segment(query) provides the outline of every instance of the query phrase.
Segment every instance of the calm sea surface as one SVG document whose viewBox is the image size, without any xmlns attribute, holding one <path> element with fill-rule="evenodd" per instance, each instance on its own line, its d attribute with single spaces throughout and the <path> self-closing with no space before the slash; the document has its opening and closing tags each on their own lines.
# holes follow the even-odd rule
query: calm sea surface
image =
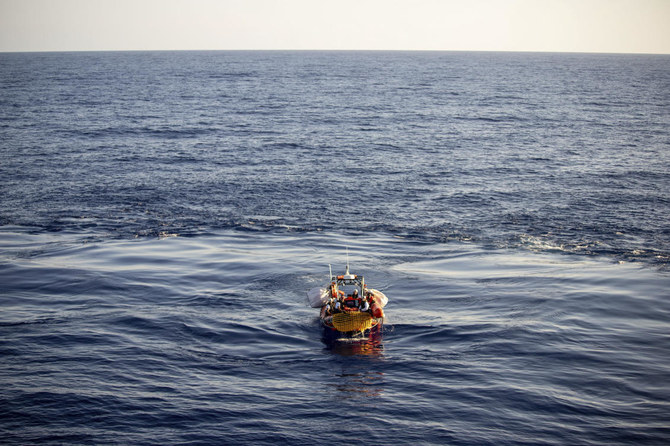
<svg viewBox="0 0 670 446">
<path fill-rule="evenodd" d="M 0 53 L 0 444 L 239 444 L 668 445 L 670 434 L 670 56 L 505 53 L 300 52 Z M 306 305 L 305 290 L 326 283 L 329 263 L 338 273 L 345 267 L 347 246 L 352 270 L 389 297 L 384 333 L 369 343 L 325 340 L 315 310 Z"/>
</svg>

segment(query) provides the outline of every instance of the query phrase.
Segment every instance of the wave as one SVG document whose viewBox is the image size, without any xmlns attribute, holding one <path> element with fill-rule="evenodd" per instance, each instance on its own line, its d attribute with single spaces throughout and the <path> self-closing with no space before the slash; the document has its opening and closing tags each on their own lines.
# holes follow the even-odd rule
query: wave
<svg viewBox="0 0 670 446">
<path fill-rule="evenodd" d="M 571 233 L 558 235 L 509 232 L 504 234 L 497 230 L 491 233 L 484 230 L 474 231 L 458 226 L 451 227 L 441 224 L 434 227 L 420 226 L 412 227 L 390 224 L 370 223 L 363 225 L 330 224 L 323 222 L 308 224 L 279 217 L 235 217 L 226 219 L 217 217 L 215 221 L 205 221 L 191 217 L 168 225 L 161 223 L 156 226 L 151 219 L 141 218 L 116 221 L 112 218 L 83 218 L 74 216 L 46 223 L 34 222 L 28 226 L 13 222 L 0 226 L 0 232 L 33 234 L 48 233 L 63 233 L 73 235 L 82 240 L 118 240 L 144 238 L 193 237 L 204 237 L 228 231 L 251 234 L 255 233 L 272 235 L 297 234 L 340 234 L 344 236 L 386 236 L 428 244 L 465 243 L 497 250 L 521 250 L 539 253 L 557 253 L 580 256 L 609 258 L 614 262 L 636 262 L 664 269 L 670 267 L 670 252 L 653 247 L 641 248 L 637 240 L 623 234 L 613 235 L 618 243 L 595 236 L 589 238 L 584 232 L 576 240 Z"/>
<path fill-rule="evenodd" d="M 196 138 L 219 132 L 220 128 L 203 126 L 181 126 L 177 128 L 172 126 L 141 127 L 123 126 L 116 126 L 112 127 L 67 129 L 60 131 L 67 137 L 82 138 L 96 140 L 103 138 L 140 138 L 145 137 L 163 139 L 181 139 Z"/>
</svg>

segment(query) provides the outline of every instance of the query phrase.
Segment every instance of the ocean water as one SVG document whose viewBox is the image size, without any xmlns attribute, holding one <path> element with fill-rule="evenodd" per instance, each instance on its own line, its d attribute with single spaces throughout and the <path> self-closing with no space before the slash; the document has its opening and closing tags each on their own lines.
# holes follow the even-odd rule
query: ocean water
<svg viewBox="0 0 670 446">
<path fill-rule="evenodd" d="M 602 54 L 347 52 L 102 52 L 0 54 L 0 441 L 4 444 L 354 444 L 665 445 L 670 438 L 670 56 Z M 315 309 L 307 306 L 304 292 L 327 281 L 328 265 L 343 271 L 348 247 L 351 269 L 389 297 L 383 334 L 368 341 L 325 340 Z"/>
</svg>

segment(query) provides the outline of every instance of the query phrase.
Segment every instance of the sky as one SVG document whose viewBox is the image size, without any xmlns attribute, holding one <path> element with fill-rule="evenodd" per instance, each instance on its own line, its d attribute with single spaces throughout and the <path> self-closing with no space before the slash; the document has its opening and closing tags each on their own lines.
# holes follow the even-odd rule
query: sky
<svg viewBox="0 0 670 446">
<path fill-rule="evenodd" d="M 0 51 L 170 50 L 288 49 L 293 50 L 407 50 L 650 53 L 670 54 L 670 0 L 0 0 Z"/>
</svg>

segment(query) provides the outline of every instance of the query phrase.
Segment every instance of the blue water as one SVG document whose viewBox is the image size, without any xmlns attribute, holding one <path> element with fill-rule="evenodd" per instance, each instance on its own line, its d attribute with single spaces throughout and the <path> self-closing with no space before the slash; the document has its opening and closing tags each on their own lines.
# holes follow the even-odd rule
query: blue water
<svg viewBox="0 0 670 446">
<path fill-rule="evenodd" d="M 513 444 L 669 444 L 670 429 L 670 56 L 504 53 L 303 52 L 0 53 L 0 441 L 4 444 Z M 351 269 L 389 297 L 384 333 L 368 343 L 325 340 L 315 310 L 306 306 L 305 291 L 327 281 L 328 264 L 342 271 L 348 246 Z"/>
</svg>

